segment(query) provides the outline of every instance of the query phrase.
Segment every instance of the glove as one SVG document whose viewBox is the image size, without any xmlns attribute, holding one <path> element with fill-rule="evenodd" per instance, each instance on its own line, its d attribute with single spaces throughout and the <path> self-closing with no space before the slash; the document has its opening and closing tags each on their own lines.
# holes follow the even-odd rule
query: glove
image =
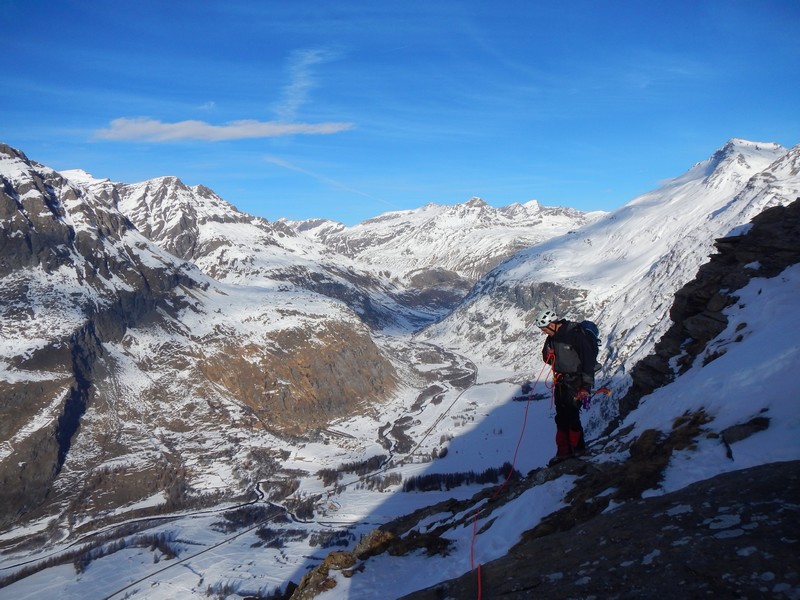
<svg viewBox="0 0 800 600">
<path fill-rule="evenodd" d="M 588 409 L 590 405 L 590 401 L 591 397 L 589 392 L 585 389 L 581 389 L 576 393 L 575 399 L 576 405 L 580 408 Z"/>
</svg>

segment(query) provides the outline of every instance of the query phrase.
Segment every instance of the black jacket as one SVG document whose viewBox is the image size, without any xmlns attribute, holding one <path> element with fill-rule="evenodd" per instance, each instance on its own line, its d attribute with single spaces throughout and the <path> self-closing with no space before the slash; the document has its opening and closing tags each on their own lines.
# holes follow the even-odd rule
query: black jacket
<svg viewBox="0 0 800 600">
<path fill-rule="evenodd" d="M 594 376 L 596 360 L 598 349 L 596 344 L 589 334 L 577 323 L 561 320 L 561 326 L 555 334 L 547 337 L 542 350 L 543 360 L 551 363 L 556 374 L 561 375 L 577 383 L 579 379 L 583 389 L 591 390 L 594 385 Z M 555 357 L 550 359 L 551 351 Z"/>
</svg>

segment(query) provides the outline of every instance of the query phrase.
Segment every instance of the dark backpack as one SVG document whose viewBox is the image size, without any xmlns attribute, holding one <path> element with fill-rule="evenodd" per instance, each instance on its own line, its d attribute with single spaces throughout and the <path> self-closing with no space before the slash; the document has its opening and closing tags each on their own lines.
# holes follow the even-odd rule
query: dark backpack
<svg viewBox="0 0 800 600">
<path fill-rule="evenodd" d="M 589 334 L 590 339 L 592 339 L 599 348 L 600 342 L 600 334 L 598 326 L 592 321 L 588 320 L 585 320 L 579 323 L 579 325 L 584 331 L 585 333 Z"/>
<path fill-rule="evenodd" d="M 588 320 L 585 320 L 579 323 L 579 326 L 589 339 L 593 341 L 599 350 L 600 343 L 599 330 L 598 326 L 592 321 Z M 596 360 L 594 369 L 595 373 L 603 367 Z"/>
</svg>

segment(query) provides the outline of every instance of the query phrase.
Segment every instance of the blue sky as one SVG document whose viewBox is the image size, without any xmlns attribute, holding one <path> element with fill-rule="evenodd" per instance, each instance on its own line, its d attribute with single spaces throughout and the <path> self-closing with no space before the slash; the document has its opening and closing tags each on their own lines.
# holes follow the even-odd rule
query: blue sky
<svg viewBox="0 0 800 600">
<path fill-rule="evenodd" d="M 204 184 L 241 210 L 270 219 L 328 218 L 351 225 L 387 211 L 419 207 L 427 203 L 456 204 L 478 195 L 496 207 L 529 200 L 587 210 L 612 210 L 705 159 L 732 137 L 793 146 L 800 142 L 800 3 L 796 0 L 565 1 L 301 1 L 1 0 L 4 28 L 3 86 L 0 90 L 0 139 L 54 169 L 82 168 L 97 176 L 128 183 L 173 174 L 189 185 Z"/>
</svg>

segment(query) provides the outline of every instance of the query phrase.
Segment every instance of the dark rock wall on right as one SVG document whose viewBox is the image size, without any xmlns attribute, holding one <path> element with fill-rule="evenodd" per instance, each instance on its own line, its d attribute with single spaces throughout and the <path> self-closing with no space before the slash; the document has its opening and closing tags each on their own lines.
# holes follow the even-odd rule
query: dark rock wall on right
<svg viewBox="0 0 800 600">
<path fill-rule="evenodd" d="M 677 292 L 670 313 L 673 324 L 655 346 L 655 352 L 638 363 L 632 369 L 632 386 L 620 402 L 620 420 L 637 407 L 640 399 L 654 390 L 667 384 L 690 367 L 709 342 L 727 328 L 727 318 L 723 311 L 738 300 L 735 292 L 745 286 L 753 277 L 766 278 L 775 277 L 788 267 L 800 262 L 800 198 L 789 205 L 772 207 L 766 210 L 752 220 L 750 229 L 745 234 L 716 239 L 717 252 L 698 271 L 696 277 Z M 670 360 L 680 355 L 676 369 L 670 365 Z"/>
</svg>

